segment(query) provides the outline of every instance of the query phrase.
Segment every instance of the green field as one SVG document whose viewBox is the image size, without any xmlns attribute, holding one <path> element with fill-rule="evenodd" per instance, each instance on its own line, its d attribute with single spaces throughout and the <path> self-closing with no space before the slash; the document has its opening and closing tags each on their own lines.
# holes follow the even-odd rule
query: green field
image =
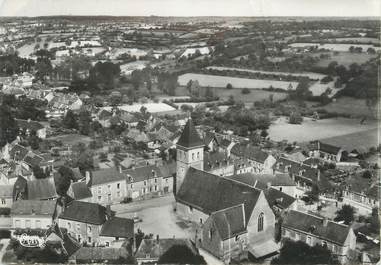
<svg viewBox="0 0 381 265">
<path fill-rule="evenodd" d="M 377 121 L 369 121 L 362 125 L 360 123 L 360 119 L 335 118 L 331 119 L 326 119 L 314 121 L 309 118 L 304 118 L 303 123 L 299 125 L 289 124 L 286 117 L 282 117 L 273 122 L 268 131 L 270 139 L 277 141 L 286 140 L 290 142 L 305 142 L 349 134 L 353 133 L 366 131 L 377 128 Z"/>
<path fill-rule="evenodd" d="M 341 52 L 337 55 L 332 54 L 334 53 L 330 53 L 332 58 L 328 59 L 323 59 L 319 61 L 316 65 L 322 67 L 326 67 L 330 64 L 329 63 L 333 61 L 337 61 L 338 63 L 347 67 L 352 64 L 354 63 L 361 64 L 376 56 L 365 53 L 355 53 L 345 52 Z"/>
<path fill-rule="evenodd" d="M 319 107 L 319 109 L 324 109 L 331 113 L 337 113 L 341 114 L 350 115 L 354 117 L 367 117 L 373 119 L 377 118 L 377 106 L 379 105 L 376 105 L 369 107 L 366 104 L 366 100 L 364 99 L 359 99 L 348 97 L 341 97 L 337 99 L 336 98 L 336 102 L 332 102 L 327 105 L 323 107 Z"/>
</svg>

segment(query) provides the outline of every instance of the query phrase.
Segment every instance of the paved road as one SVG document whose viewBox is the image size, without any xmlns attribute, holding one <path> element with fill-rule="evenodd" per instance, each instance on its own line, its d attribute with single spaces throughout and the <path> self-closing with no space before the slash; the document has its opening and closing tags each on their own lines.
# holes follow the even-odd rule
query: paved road
<svg viewBox="0 0 381 265">
<path fill-rule="evenodd" d="M 2 259 L 6 251 L 7 246 L 8 247 L 10 240 L 11 239 L 1 239 L 0 242 L 0 244 L 4 245 L 3 246 L 1 250 L 0 251 L 0 264 L 3 264 Z"/>
</svg>

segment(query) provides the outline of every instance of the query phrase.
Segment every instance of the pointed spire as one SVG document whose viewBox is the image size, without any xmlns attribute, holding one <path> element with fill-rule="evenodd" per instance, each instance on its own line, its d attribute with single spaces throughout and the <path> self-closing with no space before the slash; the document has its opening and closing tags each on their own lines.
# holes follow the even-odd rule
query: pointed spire
<svg viewBox="0 0 381 265">
<path fill-rule="evenodd" d="M 189 118 L 178 141 L 177 145 L 188 148 L 200 146 L 203 146 L 204 144 L 194 126 L 191 118 Z"/>
</svg>

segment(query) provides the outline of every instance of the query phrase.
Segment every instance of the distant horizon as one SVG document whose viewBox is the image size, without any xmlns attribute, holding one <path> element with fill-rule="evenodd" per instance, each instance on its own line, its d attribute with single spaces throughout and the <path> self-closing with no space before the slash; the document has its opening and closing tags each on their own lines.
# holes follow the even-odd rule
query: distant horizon
<svg viewBox="0 0 381 265">
<path fill-rule="evenodd" d="M 150 18 L 148 17 L 169 18 L 177 18 L 175 17 L 184 18 L 188 17 L 191 18 L 203 17 L 220 18 L 276 18 L 369 18 L 380 19 L 379 16 L 341 16 L 326 16 L 322 15 L 318 16 L 319 15 L 313 16 L 298 16 L 294 15 L 286 16 L 288 15 L 282 16 L 275 15 L 267 16 L 254 16 L 222 15 L 190 15 L 176 16 L 154 15 L 101 15 L 103 14 L 95 15 L 81 15 L 64 14 L 60 15 L 47 15 L 31 16 L 27 15 L 21 16 L 6 15 L 0 16 L 0 18 L 38 18 L 61 17 L 117 17 L 121 18 L 126 17 L 145 17 Z"/>
<path fill-rule="evenodd" d="M 381 14 L 381 6 L 379 0 L 338 0 L 334 1 L 328 0 L 216 0 L 83 0 L 79 1 L 75 0 L 0 0 L 0 17 L 29 17 L 64 16 L 99 16 L 132 17 L 147 17 L 151 16 L 164 17 L 379 17 Z"/>
</svg>

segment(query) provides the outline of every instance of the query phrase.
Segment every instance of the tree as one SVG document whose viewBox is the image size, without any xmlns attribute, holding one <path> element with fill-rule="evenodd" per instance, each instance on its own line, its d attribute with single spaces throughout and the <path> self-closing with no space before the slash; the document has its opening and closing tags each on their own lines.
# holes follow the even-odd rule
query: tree
<svg viewBox="0 0 381 265">
<path fill-rule="evenodd" d="M 17 123 L 12 114 L 8 106 L 4 104 L 0 104 L 0 148 L 16 139 L 19 129 Z"/>
<path fill-rule="evenodd" d="M 292 124 L 301 124 L 303 120 L 303 118 L 299 112 L 298 111 L 294 111 L 290 113 L 289 119 L 289 123 Z"/>
<path fill-rule="evenodd" d="M 327 247 L 319 245 L 312 246 L 312 247 L 301 241 L 286 240 L 283 244 L 282 248 L 280 249 L 280 253 L 278 257 L 274 258 L 271 262 L 271 264 L 339 264 L 332 253 Z"/>
<path fill-rule="evenodd" d="M 36 179 L 43 179 L 47 177 L 47 176 L 41 167 L 37 166 L 33 166 L 32 168 L 33 174 L 34 175 Z"/>
<path fill-rule="evenodd" d="M 250 89 L 246 88 L 243 88 L 241 92 L 243 94 L 249 94 L 251 92 Z"/>
<path fill-rule="evenodd" d="M 78 126 L 79 132 L 84 135 L 89 135 L 91 126 L 90 127 L 91 121 L 92 121 L 90 112 L 85 110 L 83 110 L 79 113 Z"/>
<path fill-rule="evenodd" d="M 111 62 L 97 62 L 94 66 L 94 67 L 90 69 L 90 74 L 89 79 L 99 84 L 105 89 L 113 89 L 115 85 L 115 78 L 120 75 L 121 69 L 120 71 L 120 66 Z"/>
<path fill-rule="evenodd" d="M 200 255 L 196 253 L 193 253 L 191 249 L 187 246 L 183 245 L 174 245 L 171 247 L 165 252 L 161 256 L 158 261 L 158 264 L 206 264 L 204 258 Z"/>
<path fill-rule="evenodd" d="M 261 137 L 265 138 L 269 135 L 268 134 L 267 130 L 264 129 L 262 130 L 260 136 L 261 134 Z"/>
<path fill-rule="evenodd" d="M 73 112 L 74 111 L 68 110 L 65 115 L 62 121 L 64 127 L 70 129 L 78 129 L 78 125 L 77 121 L 76 116 Z"/>
<path fill-rule="evenodd" d="M 228 83 L 226 86 L 227 89 L 233 89 L 233 87 L 231 83 Z"/>
<path fill-rule="evenodd" d="M 364 173 L 362 175 L 363 178 L 370 179 L 372 177 L 372 173 L 368 170 L 364 171 Z"/>
<path fill-rule="evenodd" d="M 70 186 L 71 182 L 72 179 L 73 181 L 74 176 L 73 172 L 70 168 L 65 166 L 61 166 L 58 170 L 58 172 L 60 176 L 59 177 L 55 179 L 56 191 L 57 189 L 57 194 L 61 196 L 65 196 Z"/>
<path fill-rule="evenodd" d="M 354 215 L 355 211 L 353 207 L 349 205 L 343 205 L 341 209 L 336 212 L 336 216 L 334 220 L 337 221 L 344 221 L 345 224 L 348 225 L 354 220 Z"/>
</svg>

